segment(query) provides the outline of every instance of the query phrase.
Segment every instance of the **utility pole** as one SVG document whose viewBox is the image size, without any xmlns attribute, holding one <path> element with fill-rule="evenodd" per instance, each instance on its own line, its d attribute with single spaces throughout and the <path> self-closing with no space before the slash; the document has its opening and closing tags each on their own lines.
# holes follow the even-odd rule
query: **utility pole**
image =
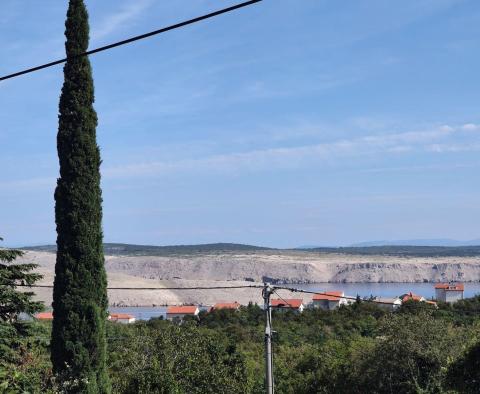
<svg viewBox="0 0 480 394">
<path fill-rule="evenodd" d="M 264 308 L 266 317 L 265 336 L 265 352 L 266 374 L 265 382 L 266 388 L 266 394 L 274 394 L 273 364 L 272 341 L 272 333 L 273 333 L 271 325 L 271 312 L 270 297 L 273 291 L 273 287 L 268 283 L 264 283 L 264 286 L 262 294 L 264 299 Z"/>
</svg>

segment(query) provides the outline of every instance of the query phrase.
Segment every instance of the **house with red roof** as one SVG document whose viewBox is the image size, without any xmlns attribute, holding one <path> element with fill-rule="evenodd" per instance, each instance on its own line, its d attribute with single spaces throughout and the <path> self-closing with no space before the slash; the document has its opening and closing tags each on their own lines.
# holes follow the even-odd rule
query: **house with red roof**
<svg viewBox="0 0 480 394">
<path fill-rule="evenodd" d="M 455 302 L 464 298 L 464 283 L 437 283 L 435 286 L 435 292 L 437 301 L 439 301 L 451 303 Z"/>
<path fill-rule="evenodd" d="M 430 305 L 435 306 L 433 307 L 438 308 L 437 302 L 435 301 L 430 300 L 426 300 L 425 302 Z"/>
<path fill-rule="evenodd" d="M 167 308 L 166 317 L 167 320 L 178 321 L 182 321 L 186 315 L 187 316 L 197 317 L 199 313 L 199 309 L 197 306 L 193 305 L 184 305 L 182 306 L 170 306 Z"/>
<path fill-rule="evenodd" d="M 38 320 L 46 321 L 50 321 L 53 320 L 53 313 L 51 312 L 41 312 L 34 315 L 34 317 Z"/>
<path fill-rule="evenodd" d="M 305 307 L 303 303 L 303 299 L 271 299 L 270 304 L 273 310 L 278 310 L 285 311 L 289 310 L 302 313 Z"/>
<path fill-rule="evenodd" d="M 404 294 L 399 298 L 402 300 L 402 304 L 403 302 L 412 301 L 423 302 L 427 300 L 423 297 L 424 296 L 413 294 L 415 293 L 410 292 L 405 294 Z"/>
<path fill-rule="evenodd" d="M 312 304 L 314 308 L 320 308 L 326 310 L 332 310 L 337 308 L 341 305 L 347 305 L 348 303 L 347 299 L 346 299 L 343 291 L 327 291 L 329 292 L 318 293 L 313 296 L 312 300 Z"/>
<path fill-rule="evenodd" d="M 237 302 L 236 301 L 234 302 L 223 302 L 217 303 L 213 306 L 213 310 L 227 309 L 230 310 L 238 311 L 241 305 Z"/>
<path fill-rule="evenodd" d="M 134 323 L 136 319 L 133 315 L 124 313 L 113 313 L 109 314 L 108 319 L 110 321 L 119 323 L 126 324 Z"/>
</svg>

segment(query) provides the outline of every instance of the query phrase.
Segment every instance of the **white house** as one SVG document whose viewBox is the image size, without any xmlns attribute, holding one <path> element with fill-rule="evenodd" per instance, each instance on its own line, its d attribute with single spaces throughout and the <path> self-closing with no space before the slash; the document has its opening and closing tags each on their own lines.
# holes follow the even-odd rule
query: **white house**
<svg viewBox="0 0 480 394">
<path fill-rule="evenodd" d="M 378 307 L 392 311 L 397 309 L 401 306 L 402 302 L 400 298 L 393 298 L 379 297 L 375 297 L 374 301 Z"/>
<path fill-rule="evenodd" d="M 108 316 L 108 320 L 114 322 L 126 324 L 134 323 L 136 319 L 133 315 L 124 313 L 112 313 Z"/>
<path fill-rule="evenodd" d="M 312 299 L 313 307 L 317 308 L 321 308 L 325 310 L 332 310 L 337 308 L 341 305 L 347 305 L 348 303 L 347 299 L 346 299 L 343 291 L 330 291 L 328 292 L 315 294 Z"/>
<path fill-rule="evenodd" d="M 167 311 L 166 316 L 167 320 L 181 321 L 186 316 L 188 316 L 197 317 L 199 313 L 199 309 L 197 306 L 191 305 L 187 305 L 183 306 L 171 306 L 167 308 Z"/>
<path fill-rule="evenodd" d="M 439 283 L 435 285 L 435 292 L 437 301 L 447 302 L 450 303 L 455 302 L 464 298 L 464 285 L 461 283 Z"/>
<path fill-rule="evenodd" d="M 305 307 L 302 299 L 272 299 L 270 303 L 271 307 L 275 310 L 280 310 L 285 311 L 289 310 L 302 313 Z"/>
</svg>

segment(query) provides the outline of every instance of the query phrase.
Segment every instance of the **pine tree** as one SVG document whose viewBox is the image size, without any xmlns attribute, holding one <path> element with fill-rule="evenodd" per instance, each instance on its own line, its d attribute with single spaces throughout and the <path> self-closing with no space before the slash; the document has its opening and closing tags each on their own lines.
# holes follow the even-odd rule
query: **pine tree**
<svg viewBox="0 0 480 394">
<path fill-rule="evenodd" d="M 21 318 L 21 314 L 33 315 L 43 309 L 43 303 L 33 299 L 35 294 L 27 287 L 34 285 L 36 281 L 42 278 L 40 274 L 33 272 L 38 266 L 34 263 L 19 263 L 15 261 L 17 257 L 23 256 L 23 251 L 17 250 L 0 248 L 0 393 L 32 392 L 35 382 L 25 376 L 21 367 L 32 362 L 41 328 L 32 321 Z"/>
<path fill-rule="evenodd" d="M 106 370 L 106 349 L 105 328 L 108 305 L 102 241 L 103 237 L 101 225 L 102 213 L 101 205 L 102 201 L 100 183 L 100 153 L 96 141 L 97 116 L 93 107 L 94 91 L 90 62 L 87 57 L 77 55 L 87 50 L 89 38 L 88 14 L 83 0 L 70 0 L 66 22 L 66 51 L 68 59 L 64 67 L 64 81 L 59 104 L 59 128 L 57 138 L 57 145 L 60 167 L 60 174 L 55 193 L 55 213 L 57 229 L 57 254 L 53 298 L 53 310 L 54 316 L 52 332 L 51 355 L 54 372 L 67 392 L 96 393 L 109 393 L 110 387 Z"/>
<path fill-rule="evenodd" d="M 15 259 L 23 255 L 23 251 L 10 249 L 0 249 L 0 323 L 9 323 L 19 325 L 23 323 L 18 320 L 20 313 L 25 313 L 31 315 L 43 309 L 43 303 L 33 300 L 34 293 L 29 291 L 24 292 L 17 289 L 18 285 L 27 286 L 31 286 L 38 280 L 42 278 L 42 275 L 32 272 L 38 265 L 30 263 L 15 263 Z"/>
</svg>

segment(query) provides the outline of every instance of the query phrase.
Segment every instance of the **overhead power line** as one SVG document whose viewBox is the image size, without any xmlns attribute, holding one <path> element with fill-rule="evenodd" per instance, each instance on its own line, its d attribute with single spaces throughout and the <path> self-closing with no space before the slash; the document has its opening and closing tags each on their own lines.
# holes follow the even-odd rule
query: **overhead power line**
<svg viewBox="0 0 480 394">
<path fill-rule="evenodd" d="M 291 307 L 293 306 L 286 300 L 276 291 L 276 287 L 274 285 L 273 288 L 273 292 L 284 302 L 286 306 Z"/>
<path fill-rule="evenodd" d="M 11 79 L 26 74 L 34 72 L 60 64 L 64 63 L 68 60 L 93 54 L 107 50 L 151 37 L 168 31 L 173 30 L 192 24 L 220 15 L 260 2 L 261 0 L 252 0 L 241 3 L 207 14 L 156 30 L 107 45 L 81 53 L 77 55 L 57 60 L 10 74 L 0 77 L 0 81 Z"/>
<path fill-rule="evenodd" d="M 260 285 L 239 285 L 237 286 L 206 286 L 184 287 L 107 287 L 107 290 L 158 290 L 162 291 L 169 290 L 213 290 L 230 289 L 261 288 L 264 286 Z M 54 285 L 35 285 L 19 284 L 15 284 L 16 287 L 39 288 L 49 288 L 53 289 Z"/>
<path fill-rule="evenodd" d="M 340 296 L 337 294 L 328 293 L 328 292 L 311 291 L 300 289 L 287 287 L 275 286 L 275 289 L 287 290 L 291 292 L 296 292 L 300 293 L 317 295 L 330 296 L 330 297 L 338 299 L 355 300 L 355 302 L 358 298 L 359 297 L 348 296 L 344 295 Z M 360 298 L 360 301 L 365 302 L 370 302 L 378 304 L 385 304 L 390 305 L 393 303 L 383 301 L 379 301 L 375 299 L 370 299 Z"/>
</svg>

